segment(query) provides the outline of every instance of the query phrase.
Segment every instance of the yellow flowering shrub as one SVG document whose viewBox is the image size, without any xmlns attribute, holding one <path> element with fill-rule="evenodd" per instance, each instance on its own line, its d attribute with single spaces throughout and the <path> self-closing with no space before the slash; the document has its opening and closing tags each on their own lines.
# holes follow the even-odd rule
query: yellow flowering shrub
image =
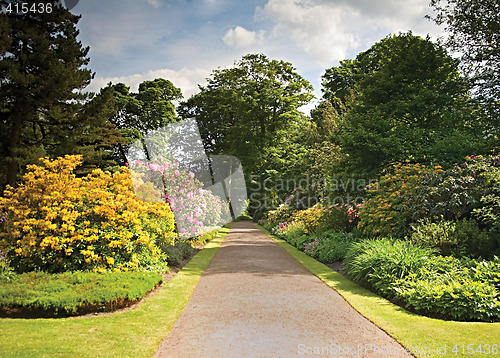
<svg viewBox="0 0 500 358">
<path fill-rule="evenodd" d="M 417 188 L 423 177 L 442 170 L 440 166 L 432 168 L 427 168 L 422 164 L 399 163 L 394 165 L 391 172 L 381 177 L 378 182 L 370 184 L 367 188 L 367 199 L 364 204 L 362 209 L 359 214 L 359 219 L 358 228 L 362 229 L 365 235 L 372 237 L 398 235 L 398 230 L 405 225 L 404 211 L 400 210 L 403 205 L 408 205 L 407 200 L 415 200 L 411 195 Z"/>
<path fill-rule="evenodd" d="M 15 189 L 8 187 L 0 201 L 0 212 L 6 213 L 0 234 L 0 251 L 7 253 L 12 265 L 19 271 L 42 270 L 52 272 L 80 270 L 90 270 L 101 272 L 106 270 L 119 271 L 156 266 L 160 267 L 166 265 L 166 259 L 159 249 L 159 245 L 172 242 L 177 237 L 174 231 L 174 216 L 167 203 L 144 202 L 138 199 L 133 190 L 131 177 L 128 168 L 122 167 L 120 171 L 113 174 L 96 169 L 86 177 L 77 178 L 73 172 L 82 160 L 82 156 L 66 156 L 55 160 L 40 159 L 43 165 L 29 165 L 21 185 Z"/>
<path fill-rule="evenodd" d="M 303 223 L 305 228 L 305 234 L 311 234 L 316 232 L 322 222 L 322 218 L 328 210 L 326 208 L 318 207 L 312 207 L 310 208 L 296 212 L 293 216 L 292 221 L 299 222 Z"/>
</svg>

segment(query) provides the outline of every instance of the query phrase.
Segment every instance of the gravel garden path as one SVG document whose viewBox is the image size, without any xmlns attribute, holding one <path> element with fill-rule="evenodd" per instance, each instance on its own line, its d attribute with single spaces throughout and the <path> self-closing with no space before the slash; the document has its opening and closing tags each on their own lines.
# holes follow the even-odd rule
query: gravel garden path
<svg viewBox="0 0 500 358">
<path fill-rule="evenodd" d="M 356 311 L 335 291 L 323 283 L 248 220 L 233 225 L 210 265 L 201 277 L 190 301 L 170 333 L 159 347 L 154 357 L 228 357 L 232 358 L 245 357 L 409 357 L 400 344 Z"/>
</svg>

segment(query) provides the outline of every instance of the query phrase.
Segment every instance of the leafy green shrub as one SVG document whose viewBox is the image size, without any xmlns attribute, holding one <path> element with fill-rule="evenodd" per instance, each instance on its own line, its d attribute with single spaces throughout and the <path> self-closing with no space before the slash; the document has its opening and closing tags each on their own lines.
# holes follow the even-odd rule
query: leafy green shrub
<svg viewBox="0 0 500 358">
<path fill-rule="evenodd" d="M 422 179 L 432 173 L 441 171 L 441 167 L 438 166 L 432 169 L 419 164 L 403 164 L 399 163 L 394 165 L 390 172 L 382 176 L 380 180 L 376 183 L 371 183 L 367 188 L 366 194 L 368 198 L 365 202 L 359 214 L 360 221 L 358 227 L 363 230 L 364 235 L 370 237 L 381 237 L 386 236 L 405 237 L 409 228 L 409 223 L 414 222 L 411 211 L 401 209 L 410 205 L 422 205 L 422 202 L 414 198 L 414 192 L 419 186 Z"/>
<path fill-rule="evenodd" d="M 327 263 L 331 263 L 344 260 L 348 250 L 353 243 L 358 241 L 360 239 L 350 233 L 326 232 L 327 237 L 321 244 L 318 248 L 319 253 L 318 258 L 320 262 Z"/>
<path fill-rule="evenodd" d="M 446 319 L 463 320 L 468 321 L 472 320 L 485 321 L 496 321 L 500 319 L 500 302 L 498 298 L 499 293 L 493 285 L 484 282 L 480 282 L 470 279 L 472 278 L 446 274 L 430 277 L 420 278 L 416 275 L 411 275 L 394 283 L 394 291 L 397 293 L 396 298 L 404 300 L 407 307 L 412 308 L 420 313 Z"/>
<path fill-rule="evenodd" d="M 418 270 L 413 272 L 414 273 L 418 274 L 418 277 L 426 278 L 430 278 L 441 275 L 448 275 L 452 277 L 464 275 L 464 272 L 467 272 L 467 267 L 464 263 L 464 260 L 451 256 L 430 256 L 426 259 L 424 263 Z"/>
<path fill-rule="evenodd" d="M 471 320 L 492 321 L 500 319 L 499 289 L 500 285 L 500 261 L 497 257 L 493 261 L 461 259 L 450 257 L 436 256 L 438 257 L 430 257 L 421 269 L 402 280 L 393 283 L 395 297 L 405 301 L 407 307 L 415 309 L 421 313 L 436 317 L 459 320 Z"/>
<path fill-rule="evenodd" d="M 18 315 L 59 316 L 72 315 L 91 312 L 113 310 L 130 304 L 140 299 L 156 286 L 162 282 L 162 276 L 157 273 L 132 271 L 116 273 L 106 272 L 101 274 L 90 272 L 76 272 L 56 274 L 50 274 L 42 272 L 33 272 L 22 274 L 9 282 L 0 285 L 0 312 L 6 315 L 20 316 Z"/>
<path fill-rule="evenodd" d="M 309 234 L 313 234 L 319 230 L 323 216 L 327 213 L 327 209 L 322 207 L 312 207 L 307 209 L 299 211 L 293 214 L 292 219 L 295 222 L 300 222 L 304 225 L 305 233 Z"/>
<path fill-rule="evenodd" d="M 384 296 L 390 299 L 396 299 L 408 308 L 422 314 L 446 319 L 467 320 L 496 321 L 500 319 L 500 304 L 498 286 L 500 279 L 500 261 L 497 257 L 491 262 L 460 259 L 453 257 L 433 256 L 433 249 L 421 247 L 399 240 L 380 240 L 365 240 L 352 244 L 344 262 L 349 273 L 356 281 L 368 284 Z"/>
<path fill-rule="evenodd" d="M 438 171 L 422 177 L 417 188 L 413 192 L 409 193 L 402 198 L 405 204 L 401 208 L 402 212 L 410 218 L 411 222 L 416 222 L 421 219 L 426 218 L 430 218 L 436 220 L 441 219 L 453 221 L 459 220 L 468 216 L 472 209 L 477 206 L 482 195 L 485 191 L 485 181 L 481 174 L 471 165 L 463 165 L 454 167 L 445 171 Z"/>
<path fill-rule="evenodd" d="M 500 294 L 500 258 L 496 256 L 490 261 L 483 260 L 479 261 L 473 260 L 469 272 L 470 275 L 473 280 L 481 282 L 486 282 L 496 287 L 496 288 Z"/>
<path fill-rule="evenodd" d="M 441 220 L 452 221 L 458 221 L 464 219 L 475 219 L 483 231 L 489 231 L 494 243 L 494 247 L 500 250 L 500 164 L 498 156 L 469 156 L 464 163 L 443 171 L 440 165 L 430 169 L 418 164 L 395 164 L 391 171 L 383 176 L 378 183 L 371 184 L 367 189 L 368 197 L 360 213 L 360 221 L 358 226 L 367 237 L 388 236 L 402 238 L 411 234 L 411 226 L 426 218 L 434 222 Z"/>
<path fill-rule="evenodd" d="M 267 213 L 267 220 L 268 224 L 272 227 L 276 226 L 279 223 L 291 221 L 292 213 L 293 215 L 294 210 L 286 204 L 281 204 L 278 208 L 274 210 Z"/>
<path fill-rule="evenodd" d="M 422 176 L 414 190 L 402 196 L 403 204 L 399 207 L 401 214 L 406 217 L 408 224 L 417 223 L 420 219 L 428 218 L 434 221 L 444 220 L 451 221 L 457 221 L 465 218 L 478 220 L 481 229 L 488 231 L 495 231 L 494 227 L 500 222 L 500 164 L 497 156 L 472 156 L 466 158 L 466 162 L 455 166 L 445 171 L 438 171 Z"/>
<path fill-rule="evenodd" d="M 308 242 L 304 243 L 302 249 L 309 255 L 324 263 L 331 263 L 343 260 L 347 251 L 352 243 L 360 240 L 350 233 L 337 232 L 332 230 L 311 236 Z"/>
<path fill-rule="evenodd" d="M 357 225 L 359 218 L 357 210 L 354 207 L 346 205 L 334 205 L 323 208 L 321 215 L 318 219 L 318 223 L 315 231 L 319 233 L 330 230 L 334 230 L 338 232 L 351 232 Z"/>
<path fill-rule="evenodd" d="M 306 237 L 306 227 L 303 222 L 297 221 L 292 221 L 291 223 L 287 224 L 281 232 L 278 232 L 287 242 L 296 247 L 303 241 L 298 241 Z"/>
<path fill-rule="evenodd" d="M 398 279 L 401 279 L 410 274 L 417 271 L 424 265 L 427 260 L 436 251 L 430 248 L 416 246 L 404 241 L 399 240 L 381 239 L 368 239 L 358 242 L 352 243 L 345 256 L 344 263 L 349 274 L 355 281 L 368 284 L 374 288 L 377 292 L 384 294 L 390 294 L 392 290 L 391 284 Z"/>
<path fill-rule="evenodd" d="M 302 250 L 307 254 L 312 257 L 316 258 L 318 257 L 318 253 L 317 249 L 320 243 L 321 238 L 315 238 L 311 240 L 305 240 L 302 244 L 301 246 L 299 243 L 298 248 L 300 249 L 302 245 Z"/>
<path fill-rule="evenodd" d="M 167 255 L 167 260 L 169 265 L 174 266 L 180 266 L 183 261 L 188 258 L 193 254 L 194 249 L 191 243 L 187 241 L 178 241 L 173 245 L 169 245 L 161 246 L 162 251 Z"/>
<path fill-rule="evenodd" d="M 410 242 L 417 245 L 423 245 L 435 248 L 439 250 L 441 254 L 459 256 L 468 255 L 476 257 L 482 256 L 487 257 L 492 253 L 491 248 L 492 247 L 491 240 L 488 234 L 480 229 L 474 220 L 468 220 L 464 219 L 457 222 L 446 221 L 432 222 L 428 219 L 420 221 L 419 225 L 412 226 L 413 232 L 409 238 Z"/>
<path fill-rule="evenodd" d="M 480 206 L 473 209 L 472 216 L 479 222 L 481 226 L 488 230 L 492 239 L 492 249 L 497 253 L 495 254 L 500 255 L 500 159 L 498 155 L 497 156 L 481 157 L 474 158 L 473 164 L 478 170 L 482 170 L 488 186 L 487 192 L 483 194 L 480 200 Z"/>
<path fill-rule="evenodd" d="M 10 281 L 16 277 L 16 274 L 13 268 L 4 260 L 3 261 L 0 257 L 0 283 L 6 282 Z"/>
</svg>

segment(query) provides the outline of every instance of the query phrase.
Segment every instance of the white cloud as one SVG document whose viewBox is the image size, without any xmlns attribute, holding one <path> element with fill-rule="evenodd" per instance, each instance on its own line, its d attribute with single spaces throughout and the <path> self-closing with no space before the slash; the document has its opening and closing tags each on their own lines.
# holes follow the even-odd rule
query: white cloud
<svg viewBox="0 0 500 358">
<path fill-rule="evenodd" d="M 159 8 L 161 4 L 160 0 L 146 0 L 148 4 L 149 3 L 152 6 L 156 8 Z"/>
<path fill-rule="evenodd" d="M 278 37 L 289 35 L 293 41 L 319 63 L 325 64 L 335 60 L 344 58 L 349 50 L 358 46 L 359 41 L 355 35 L 347 30 L 344 23 L 344 18 L 360 16 L 355 12 L 346 6 L 329 6 L 325 4 L 310 1 L 290 0 L 269 0 L 265 7 L 257 11 L 259 16 L 269 18 L 276 22 L 273 32 Z"/>
<path fill-rule="evenodd" d="M 275 23 L 273 34 L 276 39 L 289 37 L 296 45 L 307 53 L 314 60 L 323 65 L 330 63 L 334 60 L 345 58 L 348 50 L 357 46 L 359 42 L 355 35 L 346 30 L 342 21 L 344 17 L 357 15 L 343 7 L 336 7 L 310 1 L 292 0 L 271 0 L 262 8 L 257 8 L 256 15 L 257 19 L 270 19 Z"/>
<path fill-rule="evenodd" d="M 429 31 L 432 35 L 437 33 L 435 26 L 423 18 L 426 14 L 430 12 L 427 0 L 408 0 L 403 2 L 398 0 L 353 0 L 349 1 L 339 0 L 270 0 L 262 7 L 257 7 L 255 16 L 256 20 L 271 20 L 274 24 L 271 37 L 267 40 L 275 42 L 288 38 L 294 42 L 296 46 L 304 51 L 316 62 L 321 65 L 331 64 L 336 61 L 341 60 L 367 48 L 390 33 L 405 32 L 411 29 L 418 35 L 426 35 Z"/>
<path fill-rule="evenodd" d="M 131 92 L 137 92 L 140 83 L 147 80 L 153 80 L 157 78 L 164 78 L 171 81 L 175 87 L 180 88 L 185 99 L 196 93 L 198 90 L 198 84 L 203 84 L 212 70 L 197 68 L 199 69 L 190 69 L 184 68 L 178 71 L 167 69 L 152 70 L 145 73 L 113 77 L 96 77 L 86 89 L 88 91 L 97 92 L 111 82 L 114 84 L 117 83 L 124 83 L 130 87 Z"/>
<path fill-rule="evenodd" d="M 256 32 L 247 30 L 240 26 L 234 28 L 227 31 L 223 38 L 224 43 L 231 47 L 238 48 L 242 48 L 251 46 L 262 41 L 264 35 L 263 31 Z"/>
</svg>

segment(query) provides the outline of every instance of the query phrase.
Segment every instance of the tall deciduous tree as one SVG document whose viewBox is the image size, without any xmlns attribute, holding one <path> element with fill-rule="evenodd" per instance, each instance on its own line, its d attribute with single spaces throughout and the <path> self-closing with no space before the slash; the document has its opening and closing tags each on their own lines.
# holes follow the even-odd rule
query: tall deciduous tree
<svg viewBox="0 0 500 358">
<path fill-rule="evenodd" d="M 486 104 L 490 114 L 499 127 L 500 107 L 499 95 L 500 91 L 500 2 L 496 0 L 431 0 L 431 5 L 437 13 L 433 20 L 440 25 L 444 24 L 448 35 L 445 44 L 450 50 L 461 54 L 461 63 L 464 70 L 471 78 L 477 90 L 477 94 L 481 101 Z"/>
<path fill-rule="evenodd" d="M 483 151 L 485 147 L 481 125 L 474 113 L 474 109 L 471 105 L 466 83 L 459 74 L 457 62 L 450 57 L 443 48 L 426 39 L 415 36 L 410 33 L 388 36 L 352 60 L 342 62 L 340 67 L 327 70 L 324 77 L 325 97 L 344 110 L 343 118 L 334 137 L 348 156 L 348 161 L 357 171 L 376 170 L 381 164 L 393 161 L 409 160 L 426 163 L 448 164 L 461 159 L 466 155 Z"/>
<path fill-rule="evenodd" d="M 14 184 L 21 165 L 29 159 L 29 153 L 37 153 L 36 156 L 45 154 L 50 148 L 58 145 L 53 136 L 61 125 L 67 126 L 69 122 L 77 120 L 78 101 L 85 98 L 79 91 L 88 85 L 91 79 L 91 71 L 85 68 L 89 61 L 87 54 L 89 49 L 84 47 L 77 39 L 78 33 L 76 26 L 80 17 L 72 14 L 61 5 L 59 1 L 38 1 L 29 3 L 50 4 L 51 11 L 17 13 L 13 12 L 7 15 L 3 15 L 1 20 L 8 19 L 0 27 L 0 36 L 4 39 L 7 33 L 7 42 L 2 41 L 0 52 L 0 123 L 2 133 L 6 133 L 2 139 L 2 157 L 0 165 L 2 169 L 1 183 Z M 6 6 L 10 3 L 22 3 L 14 0 L 1 0 L 0 6 Z"/>
<path fill-rule="evenodd" d="M 305 119 L 298 108 L 313 99 L 312 85 L 298 74 L 293 66 L 288 62 L 269 59 L 263 54 L 247 54 L 231 68 L 214 70 L 206 86 L 200 87 L 200 92 L 182 104 L 179 109 L 180 115 L 185 118 L 196 118 L 206 148 L 209 154 L 227 154 L 236 156 L 240 159 L 247 174 L 255 174 L 273 166 L 269 161 L 283 162 L 285 154 L 294 152 L 293 148 L 283 149 L 291 143 L 285 144 L 294 131 L 300 130 L 301 124 Z M 285 169 L 289 169 L 290 165 L 284 165 Z"/>
</svg>

